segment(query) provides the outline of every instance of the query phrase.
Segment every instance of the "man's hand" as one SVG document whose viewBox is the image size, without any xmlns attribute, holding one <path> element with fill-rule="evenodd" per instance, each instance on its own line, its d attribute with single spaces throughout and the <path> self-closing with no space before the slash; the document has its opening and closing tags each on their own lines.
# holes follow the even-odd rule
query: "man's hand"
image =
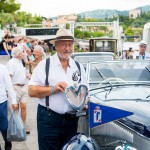
<svg viewBox="0 0 150 150">
<path fill-rule="evenodd" d="M 90 101 L 90 97 L 87 97 L 86 102 L 85 106 L 84 104 L 83 110 L 87 110 L 88 108 L 88 102 Z"/>
<path fill-rule="evenodd" d="M 83 110 L 87 110 L 88 109 L 88 105 L 86 103 L 83 108 Z"/>
<path fill-rule="evenodd" d="M 58 82 L 54 87 L 55 94 L 56 93 L 61 92 L 65 92 L 65 90 L 67 87 L 67 83 L 65 82 Z"/>
<path fill-rule="evenodd" d="M 12 104 L 12 109 L 14 110 L 18 110 L 18 104 Z"/>
</svg>

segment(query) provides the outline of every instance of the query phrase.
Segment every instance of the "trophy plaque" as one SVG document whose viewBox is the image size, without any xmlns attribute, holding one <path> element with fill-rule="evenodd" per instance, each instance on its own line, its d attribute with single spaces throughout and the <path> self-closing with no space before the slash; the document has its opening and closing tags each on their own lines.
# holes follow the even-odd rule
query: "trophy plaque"
<svg viewBox="0 0 150 150">
<path fill-rule="evenodd" d="M 65 91 L 67 101 L 71 106 L 74 110 L 74 111 L 67 112 L 66 114 L 69 114 L 73 116 L 78 117 L 86 115 L 86 111 L 84 111 L 82 110 L 85 104 L 86 98 L 88 94 L 88 90 L 87 86 L 83 85 L 78 86 L 80 87 L 75 87 L 71 86 L 67 87 Z"/>
</svg>

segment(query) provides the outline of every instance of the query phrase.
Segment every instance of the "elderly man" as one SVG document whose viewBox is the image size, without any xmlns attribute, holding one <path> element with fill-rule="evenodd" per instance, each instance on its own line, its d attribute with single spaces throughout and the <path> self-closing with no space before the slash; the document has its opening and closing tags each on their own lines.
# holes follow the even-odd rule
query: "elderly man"
<svg viewBox="0 0 150 150">
<path fill-rule="evenodd" d="M 8 120 L 7 116 L 8 114 L 8 108 L 7 104 L 8 106 L 7 99 L 8 101 L 7 93 L 8 91 L 8 94 L 12 102 L 12 106 L 13 110 L 17 110 L 18 109 L 18 105 L 17 104 L 15 92 L 14 92 L 11 80 L 7 69 L 4 65 L 0 64 L 0 92 L 1 90 L 0 95 L 0 130 L 2 134 L 3 138 L 5 142 L 5 150 L 11 150 L 12 145 L 10 141 L 7 140 L 7 136 Z"/>
<path fill-rule="evenodd" d="M 23 65 L 22 63 L 23 55 L 24 55 L 23 51 L 20 47 L 16 47 L 12 49 L 12 56 L 13 58 L 9 60 L 7 64 L 7 68 L 12 79 L 12 84 L 13 82 L 14 89 L 16 93 L 17 98 L 18 106 L 20 105 L 21 111 L 21 117 L 25 125 L 26 125 L 26 102 L 29 97 L 28 95 L 27 84 L 26 85 L 27 81 L 27 76 L 26 69 Z M 27 128 L 26 131 L 28 135 L 30 132 Z"/>
<path fill-rule="evenodd" d="M 147 44 L 147 42 L 142 40 L 139 45 L 139 51 L 140 52 L 133 54 L 133 59 L 147 60 L 150 60 L 150 54 L 146 52 Z"/>
<path fill-rule="evenodd" d="M 78 64 L 80 67 L 80 71 L 74 60 L 70 57 L 73 52 L 74 39 L 72 35 L 68 30 L 64 29 L 57 30 L 56 39 L 52 40 L 50 43 L 55 44 L 55 48 L 57 52 L 56 54 L 50 57 L 50 61 L 49 70 L 48 80 L 49 86 L 45 85 L 46 74 L 45 72 L 46 60 L 42 60 L 35 69 L 32 75 L 31 79 L 29 83 L 29 95 L 36 98 L 38 104 L 37 117 L 38 140 L 39 146 L 39 150 L 60 150 L 64 143 L 71 137 L 77 133 L 78 118 L 68 117 L 64 114 L 74 109 L 68 104 L 64 93 L 67 86 L 71 86 L 79 84 L 79 82 L 84 85 L 87 85 L 87 82 L 84 69 L 82 65 Z"/>
</svg>

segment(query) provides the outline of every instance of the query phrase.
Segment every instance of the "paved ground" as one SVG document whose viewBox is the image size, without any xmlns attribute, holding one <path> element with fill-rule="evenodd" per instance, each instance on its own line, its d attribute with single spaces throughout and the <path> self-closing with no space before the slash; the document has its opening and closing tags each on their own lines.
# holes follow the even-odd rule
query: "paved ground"
<svg viewBox="0 0 150 150">
<path fill-rule="evenodd" d="M 37 135 L 36 120 L 36 109 L 34 100 L 30 100 L 32 99 L 28 100 L 27 107 L 27 125 L 29 128 L 31 132 L 28 136 L 27 134 L 27 140 L 24 142 L 15 142 L 11 143 L 14 145 L 13 146 L 12 150 L 38 150 Z M 1 134 L 0 135 L 0 144 L 2 148 L 2 150 L 4 150 L 4 144 Z M 10 117 L 10 113 L 11 111 L 9 106 L 9 108 L 9 115 Z"/>
</svg>

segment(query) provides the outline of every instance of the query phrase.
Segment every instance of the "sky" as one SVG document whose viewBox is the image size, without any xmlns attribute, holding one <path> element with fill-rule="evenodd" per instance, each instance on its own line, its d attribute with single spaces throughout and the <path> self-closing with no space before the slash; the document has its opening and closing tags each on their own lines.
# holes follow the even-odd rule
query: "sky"
<svg viewBox="0 0 150 150">
<path fill-rule="evenodd" d="M 128 10 L 133 9 L 140 6 L 150 5 L 150 0 L 18 0 L 21 4 L 21 11 L 25 11 L 33 14 L 33 15 L 35 14 L 46 17 L 51 18 L 49 17 L 54 17 L 60 15 L 68 15 L 74 13 L 78 13 L 86 11 L 90 11 L 98 9 L 109 9 L 124 10 Z"/>
</svg>

